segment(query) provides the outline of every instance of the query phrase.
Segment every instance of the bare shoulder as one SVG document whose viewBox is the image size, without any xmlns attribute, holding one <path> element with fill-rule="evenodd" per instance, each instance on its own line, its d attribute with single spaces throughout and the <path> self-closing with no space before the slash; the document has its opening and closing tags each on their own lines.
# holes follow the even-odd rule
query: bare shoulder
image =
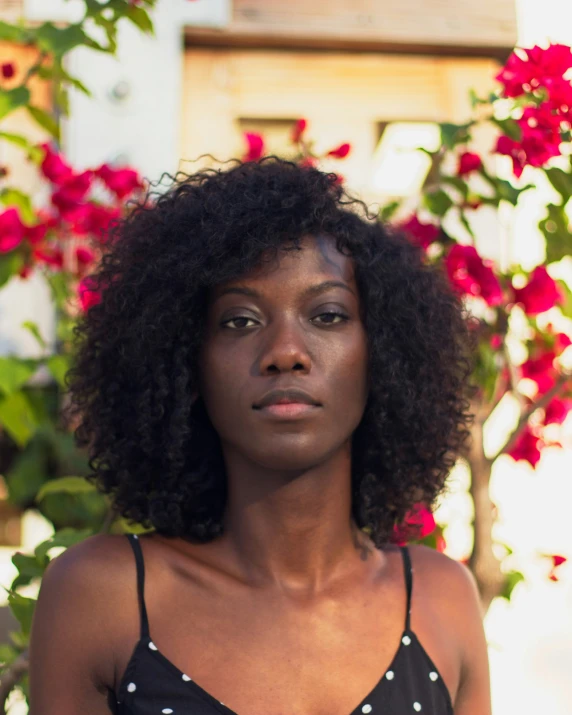
<svg viewBox="0 0 572 715">
<path fill-rule="evenodd" d="M 124 613 L 124 605 L 135 588 L 133 583 L 135 568 L 131 547 L 122 535 L 96 534 L 69 548 L 51 561 L 44 573 L 33 618 L 30 641 L 30 699 L 39 712 L 55 712 L 54 701 L 64 708 L 84 704 L 89 712 L 97 712 L 99 700 L 107 695 L 115 675 L 115 645 L 120 629 L 130 628 L 137 634 L 136 610 L 131 618 L 117 618 L 118 612 Z M 52 689 L 52 683 L 70 682 L 70 688 L 56 697 Z M 65 697 L 70 698 L 69 702 L 61 701 Z"/>
<path fill-rule="evenodd" d="M 488 715 L 491 711 L 488 651 L 483 622 L 484 614 L 475 577 L 468 567 L 444 554 L 423 545 L 411 545 L 409 548 L 413 570 L 414 592 L 421 612 L 430 613 L 437 623 L 441 635 L 445 634 L 451 646 L 451 653 L 456 652 L 459 666 L 458 685 L 455 689 L 455 715 Z"/>
</svg>

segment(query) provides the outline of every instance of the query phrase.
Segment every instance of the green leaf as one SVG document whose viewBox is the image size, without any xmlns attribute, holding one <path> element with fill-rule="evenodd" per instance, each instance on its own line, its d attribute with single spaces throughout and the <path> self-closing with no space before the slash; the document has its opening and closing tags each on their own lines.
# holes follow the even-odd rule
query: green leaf
<svg viewBox="0 0 572 715">
<path fill-rule="evenodd" d="M 547 216 L 538 223 L 539 227 L 546 239 L 546 259 L 547 263 L 555 262 L 572 253 L 572 234 L 570 231 L 568 218 L 563 205 L 547 204 Z"/>
<path fill-rule="evenodd" d="M 59 27 L 51 23 L 45 23 L 36 30 L 37 43 L 39 48 L 53 55 L 58 59 L 73 49 L 85 43 L 86 36 L 81 23 L 72 24 L 65 27 Z"/>
<path fill-rule="evenodd" d="M 67 548 L 86 539 L 88 537 L 94 533 L 91 529 L 84 529 L 64 528 L 56 532 L 53 536 L 36 547 L 34 552 L 37 558 L 41 560 L 47 558 L 47 554 L 50 549 L 58 547 L 63 547 Z"/>
<path fill-rule="evenodd" d="M 147 12 L 141 7 L 134 5 L 130 5 L 125 12 L 125 16 L 143 32 L 149 34 L 153 34 L 153 24 Z"/>
<path fill-rule="evenodd" d="M 572 175 L 557 167 L 545 168 L 545 172 L 552 186 L 560 193 L 564 200 L 564 203 L 569 200 L 572 195 Z"/>
<path fill-rule="evenodd" d="M 58 493 L 77 494 L 97 491 L 96 487 L 90 483 L 83 477 L 72 476 L 68 476 L 50 480 L 43 485 L 36 496 L 36 502 L 40 501 L 48 494 Z"/>
<path fill-rule="evenodd" d="M 25 150 L 29 158 L 31 158 L 34 162 L 39 163 L 43 157 L 43 149 L 31 144 L 26 137 L 8 132 L 0 132 L 0 139 L 4 139 L 20 147 Z"/>
<path fill-rule="evenodd" d="M 36 214 L 33 208 L 30 196 L 15 188 L 8 188 L 0 191 L 0 202 L 8 207 L 17 207 L 20 211 L 21 216 L 24 222 L 30 224 L 35 223 L 36 219 Z"/>
<path fill-rule="evenodd" d="M 520 126 L 516 122 L 516 121 L 510 118 L 504 119 L 498 119 L 494 117 L 491 117 L 491 121 L 500 128 L 503 134 L 516 141 L 521 141 L 522 136 L 522 132 Z"/>
<path fill-rule="evenodd" d="M 13 439 L 19 447 L 24 447 L 32 437 L 38 425 L 36 417 L 35 411 L 25 395 L 21 392 L 17 392 L 6 397 L 0 397 L 0 423 Z"/>
<path fill-rule="evenodd" d="M 476 237 L 468 220 L 464 211 L 460 209 L 459 213 L 459 217 L 462 224 L 474 240 Z"/>
<path fill-rule="evenodd" d="M 11 588 L 15 590 L 20 587 L 30 584 L 33 579 L 37 578 L 41 578 L 49 561 L 45 559 L 39 559 L 35 556 L 27 555 L 21 552 L 17 552 L 12 555 L 11 561 L 18 570 L 18 574 L 11 584 Z"/>
<path fill-rule="evenodd" d="M 6 395 L 10 395 L 16 392 L 27 383 L 30 378 L 36 371 L 38 364 L 37 360 L 15 357 L 0 357 L 0 390 Z"/>
<path fill-rule="evenodd" d="M 24 264 L 24 260 L 22 254 L 16 251 L 14 251 L 0 255 L 0 287 L 6 284 L 11 278 L 17 274 Z"/>
<path fill-rule="evenodd" d="M 443 217 L 453 204 L 453 202 L 449 195 L 444 191 L 440 189 L 424 194 L 423 201 L 426 207 L 436 216 Z"/>
<path fill-rule="evenodd" d="M 460 177 L 448 176 L 441 176 L 440 180 L 443 184 L 451 186 L 461 193 L 462 197 L 466 199 L 468 195 L 469 189 L 467 182 Z"/>
<path fill-rule="evenodd" d="M 58 141 L 60 140 L 60 129 L 58 121 L 52 115 L 40 108 L 28 104 L 27 110 L 36 122 L 47 131 Z"/>
<path fill-rule="evenodd" d="M 380 211 L 379 216 L 380 220 L 385 221 L 389 221 L 395 213 L 400 206 L 402 201 L 397 200 L 389 203 L 384 206 Z"/>
<path fill-rule="evenodd" d="M 505 585 L 502 593 L 500 595 L 508 600 L 510 600 L 512 592 L 517 584 L 525 580 L 524 575 L 520 572 L 516 571 L 512 571 L 507 574 Z"/>
<path fill-rule="evenodd" d="M 51 355 L 46 362 L 47 365 L 50 371 L 60 386 L 64 389 L 68 387 L 65 383 L 65 377 L 71 365 L 71 361 L 68 356 L 61 354 Z"/>
<path fill-rule="evenodd" d="M 439 124 L 441 135 L 441 142 L 447 149 L 451 149 L 460 144 L 464 144 L 471 140 L 470 129 L 474 123 L 473 121 L 463 124 L 443 123 Z"/>
<path fill-rule="evenodd" d="M 28 330 L 36 339 L 41 348 L 46 349 L 47 345 L 44 339 L 41 335 L 38 325 L 32 321 L 24 321 L 21 325 L 24 329 Z"/>
<path fill-rule="evenodd" d="M 0 20 L 0 40 L 22 44 L 28 44 L 33 36 L 33 31 L 26 27 L 13 25 Z"/>
<path fill-rule="evenodd" d="M 27 598 L 13 591 L 9 593 L 8 600 L 9 605 L 14 615 L 20 624 L 23 632 L 26 636 L 29 636 L 35 607 L 36 603 L 36 599 Z"/>
<path fill-rule="evenodd" d="M 4 118 L 7 115 L 18 108 L 27 104 L 30 100 L 30 93 L 27 87 L 21 86 L 8 91 L 0 89 L 0 119 Z"/>
</svg>

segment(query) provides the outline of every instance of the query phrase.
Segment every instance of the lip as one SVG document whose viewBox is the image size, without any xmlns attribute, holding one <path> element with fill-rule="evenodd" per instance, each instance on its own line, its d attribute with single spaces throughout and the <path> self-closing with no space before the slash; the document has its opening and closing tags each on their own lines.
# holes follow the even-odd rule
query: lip
<svg viewBox="0 0 572 715">
<path fill-rule="evenodd" d="M 295 405 L 309 407 L 314 407 L 321 406 L 319 402 L 311 395 L 307 392 L 299 388 L 294 387 L 271 390 L 263 395 L 261 399 L 253 405 L 253 409 L 263 409 L 272 406 L 286 407 L 291 404 L 292 409 Z"/>
<path fill-rule="evenodd" d="M 291 419 L 302 418 L 308 416 L 317 410 L 320 406 L 313 404 L 302 403 L 296 402 L 288 402 L 290 403 L 272 404 L 261 407 L 258 411 L 264 414 L 281 419 Z"/>
</svg>

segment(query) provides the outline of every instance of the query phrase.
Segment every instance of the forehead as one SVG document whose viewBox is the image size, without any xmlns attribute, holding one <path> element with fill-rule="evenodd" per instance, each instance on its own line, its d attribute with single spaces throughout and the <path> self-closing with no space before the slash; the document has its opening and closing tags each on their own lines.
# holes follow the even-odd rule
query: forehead
<svg viewBox="0 0 572 715">
<path fill-rule="evenodd" d="M 355 277 L 354 262 L 352 258 L 343 254 L 336 248 L 335 239 L 326 235 L 304 236 L 300 242 L 300 250 L 289 244 L 283 246 L 276 256 L 264 254 L 260 264 L 237 279 L 216 286 L 214 290 L 215 296 L 224 288 L 235 283 L 277 284 L 282 287 L 287 280 L 290 285 L 298 279 L 303 285 L 313 277 L 334 278 L 355 287 Z"/>
</svg>

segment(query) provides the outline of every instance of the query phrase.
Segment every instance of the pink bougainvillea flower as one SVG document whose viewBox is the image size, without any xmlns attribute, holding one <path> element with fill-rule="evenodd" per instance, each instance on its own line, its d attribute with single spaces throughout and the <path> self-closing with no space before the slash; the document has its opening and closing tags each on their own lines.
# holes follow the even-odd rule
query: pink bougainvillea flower
<svg viewBox="0 0 572 715">
<path fill-rule="evenodd" d="M 32 267 L 29 263 L 25 263 L 20 269 L 18 272 L 19 277 L 23 279 L 27 279 L 30 275 L 32 271 Z"/>
<path fill-rule="evenodd" d="M 72 224 L 72 229 L 75 234 L 80 236 L 93 235 L 99 239 L 104 239 L 113 223 L 120 218 L 121 213 L 119 207 L 108 207 L 91 202 L 84 203 L 74 212 Z"/>
<path fill-rule="evenodd" d="M 1 66 L 2 77 L 6 79 L 11 79 L 15 74 L 15 66 L 13 62 L 4 62 Z"/>
<path fill-rule="evenodd" d="M 562 398 L 554 397 L 548 405 L 545 410 L 544 424 L 562 424 L 565 420 L 572 409 L 572 399 L 568 398 Z"/>
<path fill-rule="evenodd" d="M 560 555 L 551 555 L 552 562 L 553 566 L 549 575 L 550 580 L 554 581 L 558 581 L 559 579 L 556 573 L 556 569 L 560 566 L 567 561 L 567 558 Z"/>
<path fill-rule="evenodd" d="M 527 315 L 535 316 L 553 307 L 564 300 L 564 296 L 561 290 L 553 278 L 549 275 L 545 266 L 537 266 L 532 273 L 528 282 L 523 288 L 518 289 L 514 289 L 515 302 L 521 304 Z"/>
<path fill-rule="evenodd" d="M 292 131 L 292 143 L 298 143 L 301 139 L 304 133 L 307 128 L 307 120 L 303 119 L 298 119 L 296 122 Z"/>
<path fill-rule="evenodd" d="M 25 228 L 21 221 L 18 209 L 11 207 L 0 214 L 0 254 L 9 252 L 16 248 L 22 241 L 25 235 Z"/>
<path fill-rule="evenodd" d="M 421 222 L 417 216 L 414 214 L 406 220 L 399 224 L 399 228 L 404 231 L 418 244 L 425 249 L 440 237 L 440 227 L 430 222 Z"/>
<path fill-rule="evenodd" d="M 35 261 L 39 263 L 43 263 L 57 270 L 62 269 L 64 264 L 64 257 L 62 249 L 58 247 L 53 247 L 46 245 L 34 247 L 32 254 Z"/>
<path fill-rule="evenodd" d="M 490 339 L 489 343 L 492 349 L 495 350 L 499 349 L 502 345 L 503 344 L 503 340 L 502 335 L 497 333 L 498 334 L 493 334 Z"/>
<path fill-rule="evenodd" d="M 468 245 L 454 244 L 445 259 L 445 265 L 448 276 L 452 284 L 460 293 L 482 297 L 489 306 L 499 305 L 503 300 L 501 286 L 492 268 L 492 262 L 482 258 L 473 246 Z"/>
<path fill-rule="evenodd" d="M 431 511 L 423 504 L 416 504 L 407 514 L 402 524 L 394 526 L 392 537 L 393 542 L 403 545 L 408 541 L 414 539 L 422 539 L 432 533 L 436 529 L 436 525 L 434 517 Z"/>
<path fill-rule="evenodd" d="M 312 168 L 317 166 L 318 161 L 315 157 L 307 156 L 303 158 L 298 162 L 298 166 L 304 168 Z"/>
<path fill-rule="evenodd" d="M 479 170 L 482 166 L 482 162 L 481 158 L 478 154 L 470 152 L 464 152 L 459 157 L 459 161 L 457 171 L 458 176 L 465 176 L 471 173 L 471 172 Z"/>
<path fill-rule="evenodd" d="M 248 149 L 247 152 L 243 158 L 243 161 L 258 161 L 264 154 L 265 146 L 263 137 L 259 134 L 246 132 L 244 135 L 247 142 Z"/>
<path fill-rule="evenodd" d="M 537 46 L 524 50 L 518 49 L 512 53 L 502 70 L 497 74 L 496 78 L 503 86 L 503 94 L 507 97 L 517 97 L 546 85 L 547 78 L 553 78 L 562 77 L 572 66 L 572 53 L 569 46 L 558 44 L 553 44 L 545 49 Z"/>
<path fill-rule="evenodd" d="M 114 169 L 107 164 L 103 164 L 94 172 L 119 199 L 123 199 L 137 190 L 143 188 L 143 183 L 135 170 L 127 168 L 122 168 Z"/>
<path fill-rule="evenodd" d="M 78 246 L 75 250 L 75 255 L 77 263 L 77 274 L 80 276 L 84 275 L 94 262 L 95 258 L 95 254 L 89 247 L 83 246 Z"/>
<path fill-rule="evenodd" d="M 91 187 L 93 179 L 93 172 L 88 170 L 80 174 L 71 176 L 53 193 L 51 198 L 53 205 L 57 207 L 63 217 L 71 219 L 78 210 L 81 204 Z"/>
<path fill-rule="evenodd" d="M 527 425 L 512 448 L 508 453 L 515 461 L 523 460 L 528 462 L 534 468 L 540 459 L 542 443 L 540 439 L 533 433 L 528 425 Z"/>
<path fill-rule="evenodd" d="M 43 174 L 48 180 L 57 185 L 61 185 L 71 178 L 73 174 L 71 167 L 65 162 L 61 154 L 54 152 L 48 142 L 39 146 L 45 151 L 45 155 L 40 167 Z"/>
<path fill-rule="evenodd" d="M 522 377 L 533 380 L 537 384 L 539 393 L 543 394 L 552 388 L 556 380 L 556 372 L 554 366 L 554 360 L 556 356 L 553 351 L 547 351 L 535 357 L 530 358 L 523 363 L 520 367 Z"/>
<path fill-rule="evenodd" d="M 328 157 L 329 156 L 340 159 L 347 157 L 351 149 L 351 145 L 348 143 L 344 143 L 326 153 Z"/>
<path fill-rule="evenodd" d="M 78 283 L 78 295 L 81 307 L 85 312 L 94 305 L 98 304 L 101 300 L 101 296 L 100 292 L 96 290 L 92 276 L 86 276 Z"/>
<path fill-rule="evenodd" d="M 48 225 L 44 223 L 40 223 L 33 226 L 25 226 L 25 236 L 30 244 L 35 245 L 41 243 L 44 239 L 46 235 L 48 229 Z"/>
</svg>

